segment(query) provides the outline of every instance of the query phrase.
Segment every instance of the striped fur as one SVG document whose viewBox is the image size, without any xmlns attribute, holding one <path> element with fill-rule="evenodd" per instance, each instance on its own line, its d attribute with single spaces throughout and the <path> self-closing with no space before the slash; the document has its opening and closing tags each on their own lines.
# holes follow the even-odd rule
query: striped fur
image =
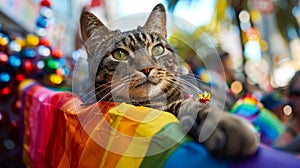
<svg viewBox="0 0 300 168">
<path fill-rule="evenodd" d="M 97 101 L 127 102 L 136 105 L 146 106 L 173 113 L 182 123 L 184 130 L 189 131 L 189 134 L 197 140 L 201 141 L 199 136 L 203 127 L 205 120 L 210 120 L 209 126 L 215 128 L 210 137 L 203 142 L 211 152 L 219 156 L 232 157 L 241 157 L 251 155 L 256 151 L 258 140 L 257 136 L 245 121 L 237 117 L 226 113 L 222 113 L 221 109 L 216 108 L 222 115 L 218 124 L 218 116 L 213 116 L 213 118 L 207 118 L 211 108 L 191 99 L 183 99 L 184 93 L 190 93 L 194 95 L 198 95 L 200 91 L 197 84 L 194 84 L 180 77 L 178 56 L 173 48 L 166 39 L 165 14 L 165 8 L 161 5 L 157 5 L 150 15 L 144 26 L 131 31 L 123 32 L 118 30 L 112 31 L 105 27 L 98 19 L 88 12 L 83 12 L 81 16 L 81 28 L 84 44 L 88 54 L 89 70 L 91 80 L 94 84 L 94 89 Z M 159 53 L 152 52 L 156 48 Z M 124 53 L 119 56 L 118 53 Z"/>
<path fill-rule="evenodd" d="M 181 99 L 181 90 L 179 86 L 180 85 L 177 73 L 176 75 L 178 61 L 177 56 L 170 44 L 163 38 L 157 34 L 145 32 L 142 29 L 134 31 L 126 32 L 126 36 L 114 44 L 111 44 L 116 48 L 120 48 L 126 50 L 129 54 L 129 58 L 124 61 L 115 60 L 112 56 L 112 52 L 115 50 L 108 51 L 101 61 L 96 74 L 95 86 L 97 95 L 97 100 L 114 101 L 119 101 L 126 102 L 138 105 L 149 106 L 163 110 L 167 110 L 171 103 L 180 99 Z M 164 45 L 165 53 L 158 57 L 153 57 L 151 54 L 151 48 L 158 44 Z M 123 82 L 127 83 L 122 89 L 128 90 L 128 93 L 121 92 L 111 92 L 114 83 L 122 83 L 124 78 L 130 79 Z M 150 66 L 152 68 L 148 76 L 141 71 L 145 68 Z M 148 77 L 151 81 L 146 81 Z M 159 87 L 160 91 L 155 91 Z M 114 95 L 106 96 L 109 94 L 116 94 Z M 115 100 L 113 96 L 118 96 Z M 144 82 L 144 85 L 139 83 Z M 130 97 L 126 96 L 127 93 Z"/>
</svg>

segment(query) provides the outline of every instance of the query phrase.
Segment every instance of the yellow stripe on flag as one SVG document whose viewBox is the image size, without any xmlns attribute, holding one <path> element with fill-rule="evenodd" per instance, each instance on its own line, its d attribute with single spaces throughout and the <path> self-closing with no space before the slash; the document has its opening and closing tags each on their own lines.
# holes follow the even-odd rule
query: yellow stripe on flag
<svg viewBox="0 0 300 168">
<path fill-rule="evenodd" d="M 152 137 L 158 133 L 164 127 L 169 123 L 178 122 L 177 118 L 168 112 L 164 112 L 157 110 L 141 106 L 135 106 L 123 103 L 118 106 L 110 110 L 109 113 L 112 119 L 120 121 L 120 122 L 115 123 L 114 128 L 119 127 L 126 127 L 129 125 L 134 125 L 131 127 L 137 127 L 132 129 L 128 128 L 122 129 L 118 128 L 118 131 L 123 130 L 135 130 L 135 134 L 130 137 L 123 138 L 130 141 L 126 147 L 126 149 L 123 153 L 121 158 L 118 163 L 117 167 L 124 165 L 135 165 L 137 168 L 140 165 L 148 150 Z M 128 135 L 128 132 L 123 132 L 123 136 Z M 120 139 L 117 136 L 116 139 Z"/>
</svg>

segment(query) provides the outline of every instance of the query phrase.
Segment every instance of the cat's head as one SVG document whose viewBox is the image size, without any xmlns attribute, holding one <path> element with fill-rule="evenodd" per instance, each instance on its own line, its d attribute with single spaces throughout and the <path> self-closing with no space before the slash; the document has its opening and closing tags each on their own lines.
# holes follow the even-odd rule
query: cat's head
<svg viewBox="0 0 300 168">
<path fill-rule="evenodd" d="M 173 48 L 168 42 L 166 38 L 167 34 L 166 29 L 166 15 L 164 6 L 160 4 L 153 9 L 144 26 L 130 31 L 122 32 L 119 30 L 111 30 L 104 25 L 98 18 L 91 13 L 86 11 L 82 12 L 80 20 L 82 38 L 88 55 L 89 71 L 92 82 L 95 82 L 95 92 L 97 100 L 114 101 L 123 101 L 147 106 L 151 105 L 156 106 L 161 106 L 158 102 L 163 103 L 167 103 L 180 96 L 180 93 L 176 73 L 178 62 L 178 58 Z"/>
</svg>

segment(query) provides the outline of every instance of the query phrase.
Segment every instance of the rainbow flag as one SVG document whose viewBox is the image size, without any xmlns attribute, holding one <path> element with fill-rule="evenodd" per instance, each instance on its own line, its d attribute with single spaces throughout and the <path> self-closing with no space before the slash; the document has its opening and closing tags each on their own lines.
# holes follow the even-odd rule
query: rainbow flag
<svg viewBox="0 0 300 168">
<path fill-rule="evenodd" d="M 267 144 L 271 144 L 284 132 L 285 128 L 285 127 L 279 119 L 271 112 L 265 108 L 263 106 L 254 96 L 250 95 L 246 95 L 235 102 L 230 111 L 232 113 L 236 115 L 238 115 L 245 118 L 252 123 L 260 134 L 261 138 L 261 141 Z"/>
<path fill-rule="evenodd" d="M 194 141 L 182 131 L 180 124 L 174 116 L 168 113 L 145 107 L 132 105 L 124 103 L 101 102 L 87 106 L 81 106 L 82 102 L 77 96 L 67 92 L 59 92 L 48 89 L 32 81 L 28 80 L 20 84 L 19 91 L 22 102 L 20 121 L 20 132 L 23 143 L 23 161 L 27 167 L 110 167 L 170 167 L 174 168 L 179 167 L 211 167 L 215 168 L 232 167 L 264 167 L 268 164 L 281 165 L 288 167 L 299 165 L 300 161 L 295 156 L 262 147 L 259 148 L 261 152 L 247 160 L 242 162 L 231 162 L 227 160 L 222 160 L 212 157 L 202 145 Z M 270 161 L 275 156 L 280 158 Z"/>
</svg>

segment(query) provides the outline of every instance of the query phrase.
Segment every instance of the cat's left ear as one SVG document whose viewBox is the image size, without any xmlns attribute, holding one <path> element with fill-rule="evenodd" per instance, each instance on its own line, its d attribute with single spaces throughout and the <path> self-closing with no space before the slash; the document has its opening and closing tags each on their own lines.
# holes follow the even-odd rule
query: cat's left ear
<svg viewBox="0 0 300 168">
<path fill-rule="evenodd" d="M 159 33 L 163 35 L 164 35 L 165 38 L 167 33 L 166 30 L 166 12 L 164 6 L 161 4 L 159 4 L 155 6 L 147 20 L 144 26 L 143 27 L 146 31 Z"/>
</svg>

